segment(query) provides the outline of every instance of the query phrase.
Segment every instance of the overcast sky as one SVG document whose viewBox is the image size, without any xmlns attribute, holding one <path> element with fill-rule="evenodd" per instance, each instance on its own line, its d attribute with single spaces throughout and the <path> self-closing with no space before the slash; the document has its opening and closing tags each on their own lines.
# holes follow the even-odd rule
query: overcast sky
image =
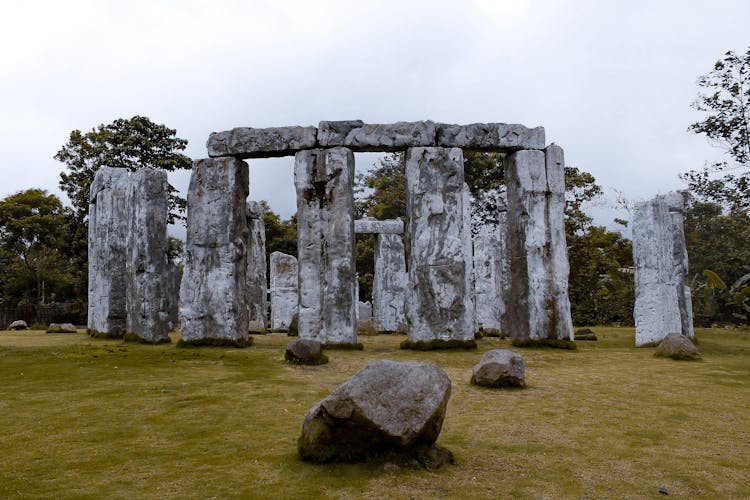
<svg viewBox="0 0 750 500">
<path fill-rule="evenodd" d="M 547 139 L 564 147 L 567 164 L 591 172 L 605 189 L 609 203 L 615 199 L 614 188 L 633 201 L 684 187 L 677 175 L 721 156 L 706 140 L 685 130 L 703 116 L 689 107 L 698 92 L 696 77 L 709 71 L 727 50 L 744 52 L 750 44 L 750 1 L 479 1 L 258 1 L 0 1 L 0 197 L 37 186 L 60 195 L 58 181 L 63 165 L 52 158 L 75 128 L 85 132 L 119 118 L 143 115 L 177 130 L 189 143 L 187 154 L 193 158 L 206 157 L 205 142 L 210 132 L 245 126 L 316 125 L 319 120 L 361 119 L 374 124 L 427 119 L 452 123 L 503 122 L 545 127 Z M 295 212 L 291 158 L 251 161 L 251 198 L 267 200 L 284 218 Z M 184 194 L 189 173 L 169 177 Z M 372 159 L 358 156 L 360 169 Z"/>
</svg>

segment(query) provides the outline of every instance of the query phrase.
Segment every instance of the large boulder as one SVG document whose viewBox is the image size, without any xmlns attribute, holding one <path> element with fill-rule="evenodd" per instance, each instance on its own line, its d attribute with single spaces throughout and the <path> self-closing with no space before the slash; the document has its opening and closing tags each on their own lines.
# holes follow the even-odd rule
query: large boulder
<svg viewBox="0 0 750 500">
<path fill-rule="evenodd" d="M 47 327 L 46 333 L 76 333 L 77 330 L 74 324 L 68 323 L 52 323 Z"/>
<path fill-rule="evenodd" d="M 317 462 L 340 461 L 360 461 L 385 452 L 411 454 L 418 460 L 436 440 L 441 430 L 451 389 L 451 382 L 443 370 L 434 365 L 415 362 L 396 362 L 388 360 L 377 360 L 370 363 L 309 410 L 304 421 L 301 435 L 298 441 L 298 451 L 304 460 Z"/>
<path fill-rule="evenodd" d="M 506 349 L 493 349 L 485 353 L 478 364 L 474 366 L 471 381 L 472 384 L 488 387 L 525 387 L 525 364 L 521 355 L 513 351 Z"/>
<path fill-rule="evenodd" d="M 8 327 L 8 330 L 24 330 L 28 329 L 28 326 L 26 322 L 22 320 L 15 320 L 17 321 L 13 321 Z"/>
<path fill-rule="evenodd" d="M 666 357 L 677 360 L 696 360 L 701 359 L 701 355 L 698 349 L 689 338 L 678 333 L 669 333 L 658 345 L 654 356 L 659 357 Z"/>
<path fill-rule="evenodd" d="M 287 344 L 285 352 L 285 360 L 290 363 L 294 364 L 311 365 L 319 365 L 327 363 L 328 359 L 326 355 L 322 353 L 322 345 L 319 341 L 312 339 L 298 339 Z"/>
</svg>

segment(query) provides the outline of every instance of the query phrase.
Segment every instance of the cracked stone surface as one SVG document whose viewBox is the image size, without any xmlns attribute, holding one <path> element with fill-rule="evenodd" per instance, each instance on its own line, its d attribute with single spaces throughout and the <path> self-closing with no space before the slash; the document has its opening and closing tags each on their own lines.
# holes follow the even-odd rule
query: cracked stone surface
<svg viewBox="0 0 750 500">
<path fill-rule="evenodd" d="M 436 132 L 435 124 L 430 121 L 406 122 L 400 122 L 389 124 L 360 124 L 358 120 L 348 122 L 320 122 L 319 131 L 320 145 L 328 147 L 333 146 L 344 146 L 356 152 L 377 152 L 396 151 L 415 146 L 431 146 L 435 144 Z"/>
<path fill-rule="evenodd" d="M 247 248 L 247 297 L 249 313 L 249 326 L 251 332 L 264 332 L 266 328 L 267 290 L 266 247 L 265 226 L 263 217 L 265 212 L 261 202 L 248 200 L 247 205 L 247 219 L 249 234 Z"/>
<path fill-rule="evenodd" d="M 232 156 L 239 158 L 256 158 L 290 156 L 301 150 L 315 147 L 317 143 L 317 128 L 311 127 L 289 126 L 291 127 L 259 128 L 242 127 L 222 132 L 214 132 L 210 134 L 207 144 L 208 153 L 210 157 Z"/>
<path fill-rule="evenodd" d="M 373 314 L 376 330 L 384 332 L 406 332 L 407 328 L 405 307 L 406 301 L 406 291 L 408 284 L 408 276 L 406 271 L 404 245 L 401 236 L 397 234 L 379 234 L 376 238 L 374 254 L 373 303 Z"/>
<path fill-rule="evenodd" d="M 498 334 L 502 332 L 502 318 L 505 313 L 505 297 L 503 290 L 502 270 L 503 266 L 504 240 L 502 233 L 502 227 L 498 224 L 484 224 L 479 227 L 474 238 L 474 271 L 475 275 L 476 319 L 478 327 L 488 333 Z"/>
<path fill-rule="evenodd" d="M 528 128 L 518 124 L 492 123 L 476 123 L 464 125 L 437 124 L 437 145 L 444 147 L 458 147 L 469 150 L 475 150 L 491 152 L 507 152 L 524 149 L 543 149 L 545 145 L 545 131 L 543 127 Z"/>
<path fill-rule="evenodd" d="M 292 322 L 292 319 L 297 312 L 298 302 L 298 260 L 293 256 L 276 251 L 270 254 L 270 285 L 271 307 L 271 330 L 288 331 Z"/>
<path fill-rule="evenodd" d="M 404 225 L 401 219 L 378 220 L 371 218 L 355 219 L 355 233 L 360 234 L 364 233 L 385 234 L 403 234 L 404 230 Z"/>
</svg>

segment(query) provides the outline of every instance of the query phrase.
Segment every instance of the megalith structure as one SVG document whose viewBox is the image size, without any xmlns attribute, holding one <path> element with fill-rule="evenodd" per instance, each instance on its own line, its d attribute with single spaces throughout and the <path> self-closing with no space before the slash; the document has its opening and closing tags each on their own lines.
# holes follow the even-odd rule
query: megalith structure
<svg viewBox="0 0 750 500">
<path fill-rule="evenodd" d="M 90 190 L 88 249 L 88 320 L 87 327 L 90 335 L 100 337 L 122 338 L 126 330 L 126 242 L 128 218 L 127 204 L 128 170 L 121 168 L 101 167 L 95 174 Z"/>
<path fill-rule="evenodd" d="M 127 255 L 125 274 L 126 278 L 126 339 L 152 344 L 169 342 L 169 316 L 170 302 L 169 271 L 167 251 L 168 187 L 166 171 L 149 168 L 142 168 L 129 175 L 126 204 L 128 208 L 126 249 Z"/>
<path fill-rule="evenodd" d="M 352 151 L 344 147 L 335 147 L 330 149 L 314 149 L 301 151 L 296 154 L 294 175 L 297 194 L 299 283 L 299 337 L 316 339 L 325 345 L 357 345 L 355 286 L 356 276 L 354 252 L 354 213 L 353 204 L 354 158 Z"/>
<path fill-rule="evenodd" d="M 484 335 L 493 336 L 499 336 L 502 332 L 502 319 L 505 312 L 505 299 L 503 279 L 504 239 L 501 224 L 489 223 L 479 226 L 473 240 L 473 256 L 475 281 L 476 319 L 478 327 Z"/>
<path fill-rule="evenodd" d="M 276 251 L 270 254 L 270 290 L 271 312 L 271 330 L 276 331 L 288 331 L 298 307 L 298 260 L 293 256 Z"/>
<path fill-rule="evenodd" d="M 464 206 L 464 171 L 462 150 L 458 148 L 428 147 L 414 147 L 406 150 L 407 212 L 409 217 L 407 230 L 410 247 L 409 258 L 409 305 L 407 314 L 409 325 L 407 347 L 474 345 L 473 307 L 467 274 L 467 241 Z"/>
<path fill-rule="evenodd" d="M 510 270 L 508 301 L 508 333 L 515 345 L 544 345 L 567 347 L 573 340 L 573 331 L 568 294 L 568 265 L 564 221 L 564 162 L 562 148 L 553 144 L 542 150 L 522 150 L 511 153 L 506 157 L 507 211 L 507 248 Z"/>
<path fill-rule="evenodd" d="M 256 333 L 265 333 L 267 319 L 266 315 L 267 303 L 267 279 L 265 238 L 264 209 L 261 203 L 256 201 L 247 201 L 247 219 L 249 234 L 247 248 L 247 297 L 249 313 L 249 331 Z"/>
<path fill-rule="evenodd" d="M 691 292 L 687 284 L 688 263 L 683 224 L 683 198 L 678 192 L 671 192 L 635 205 L 633 221 L 633 251 L 635 270 L 635 296 L 634 317 L 636 329 L 635 341 L 637 346 L 652 345 L 658 343 L 670 333 L 678 333 L 691 338 L 694 334 L 692 318 Z"/>
<path fill-rule="evenodd" d="M 246 163 L 235 158 L 226 157 L 194 161 L 187 199 L 187 234 L 185 262 L 180 292 L 181 343 L 191 345 L 228 345 L 242 347 L 251 343 L 248 332 L 248 316 L 246 276 L 247 268 L 247 245 L 249 233 L 246 214 L 246 200 L 249 188 L 248 167 Z"/>
<path fill-rule="evenodd" d="M 472 323 L 471 329 L 475 333 L 478 328 L 476 312 L 476 301 L 475 278 L 473 255 L 472 221 L 471 208 L 471 197 L 469 185 L 464 181 L 462 195 L 463 225 L 464 228 L 463 235 L 464 240 L 465 272 L 466 289 L 468 293 L 468 305 Z"/>
</svg>

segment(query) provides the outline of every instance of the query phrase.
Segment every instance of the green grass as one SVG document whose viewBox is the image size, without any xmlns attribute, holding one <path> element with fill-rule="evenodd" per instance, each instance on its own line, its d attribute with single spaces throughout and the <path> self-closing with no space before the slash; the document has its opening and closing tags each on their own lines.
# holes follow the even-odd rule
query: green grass
<svg viewBox="0 0 750 500">
<path fill-rule="evenodd" d="M 478 350 L 416 351 L 398 349 L 403 336 L 360 337 L 365 351 L 328 351 L 330 363 L 320 366 L 292 366 L 283 361 L 286 334 L 255 336 L 255 345 L 245 349 L 218 347 L 177 348 L 174 343 L 153 346 L 90 338 L 83 333 L 51 336 L 41 331 L 0 332 L 0 450 L 0 498 L 510 498 L 659 498 L 657 488 L 664 485 L 674 497 L 750 498 L 750 335 L 736 330 L 697 330 L 703 361 L 687 363 L 653 357 L 654 349 L 634 348 L 632 328 L 595 328 L 599 342 L 578 342 L 578 350 L 514 348 L 526 358 L 526 390 L 487 389 L 470 385 L 471 368 L 488 348 L 510 347 L 509 339 L 487 338 L 477 340 Z M 297 457 L 296 442 L 306 410 L 372 359 L 432 361 L 444 368 L 454 384 L 439 444 L 455 453 L 456 464 L 434 472 L 409 469 L 393 470 L 371 464 L 307 464 Z"/>
</svg>

